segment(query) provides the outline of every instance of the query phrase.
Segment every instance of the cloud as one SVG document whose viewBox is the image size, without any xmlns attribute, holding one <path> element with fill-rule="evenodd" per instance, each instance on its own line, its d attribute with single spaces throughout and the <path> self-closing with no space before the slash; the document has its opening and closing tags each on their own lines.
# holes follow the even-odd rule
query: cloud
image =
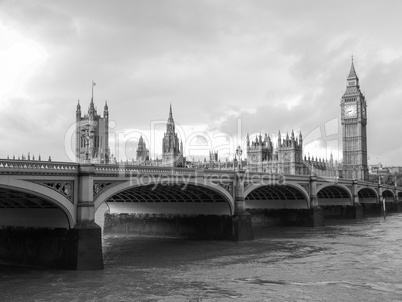
<svg viewBox="0 0 402 302">
<path fill-rule="evenodd" d="M 385 5 L 372 1 L 338 1 L 334 2 L 309 0 L 301 2 L 289 1 L 173 1 L 156 3 L 152 1 L 121 1 L 113 4 L 108 1 L 87 2 L 77 1 L 2 1 L 0 5 L 0 25 L 14 35 L 38 45 L 47 55 L 25 78 L 20 90 L 12 89 L 2 101 L 0 110 L 2 141 L 1 155 L 31 148 L 43 153 L 52 150 L 56 159 L 67 160 L 63 150 L 64 133 L 75 120 L 75 106 L 79 98 L 85 112 L 91 97 L 91 81 L 96 80 L 95 103 L 100 112 L 107 99 L 111 119 L 116 121 L 121 132 L 148 128 L 152 120 L 166 120 L 170 103 L 172 102 L 175 120 L 190 131 L 222 132 L 237 136 L 238 116 L 242 122 L 242 135 L 261 131 L 271 133 L 296 130 L 306 134 L 340 115 L 340 99 L 345 89 L 346 77 L 350 67 L 350 56 L 354 54 L 356 68 L 368 101 L 368 151 L 386 164 L 402 164 L 397 152 L 400 148 L 394 132 L 399 127 L 401 63 L 400 49 L 402 42 L 395 38 L 402 30 L 399 14 L 402 3 L 394 2 Z M 10 112 L 10 104 L 14 104 L 18 99 L 24 106 Z"/>
</svg>

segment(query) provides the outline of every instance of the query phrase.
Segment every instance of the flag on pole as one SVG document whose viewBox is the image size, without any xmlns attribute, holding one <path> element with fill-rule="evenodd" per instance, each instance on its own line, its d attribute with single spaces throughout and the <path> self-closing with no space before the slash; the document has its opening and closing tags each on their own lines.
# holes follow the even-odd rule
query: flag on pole
<svg viewBox="0 0 402 302">
<path fill-rule="evenodd" d="M 92 85 L 95 86 L 97 84 L 93 81 L 92 80 Z"/>
</svg>

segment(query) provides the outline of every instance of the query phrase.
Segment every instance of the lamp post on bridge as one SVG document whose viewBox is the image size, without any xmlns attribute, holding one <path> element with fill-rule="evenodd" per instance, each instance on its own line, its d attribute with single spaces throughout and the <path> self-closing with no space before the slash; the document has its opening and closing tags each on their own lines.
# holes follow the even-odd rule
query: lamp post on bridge
<svg viewBox="0 0 402 302">
<path fill-rule="evenodd" d="M 241 157 L 242 153 L 242 150 L 240 146 L 238 146 L 236 150 L 236 154 L 239 158 L 239 163 L 240 161 L 239 166 L 239 171 L 242 170 L 242 161 Z"/>
</svg>

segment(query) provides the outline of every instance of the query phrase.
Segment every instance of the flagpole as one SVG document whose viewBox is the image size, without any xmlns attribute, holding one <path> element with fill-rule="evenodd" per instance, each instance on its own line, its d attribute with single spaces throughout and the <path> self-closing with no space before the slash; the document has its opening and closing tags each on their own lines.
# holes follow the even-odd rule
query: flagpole
<svg viewBox="0 0 402 302">
<path fill-rule="evenodd" d="M 92 101 L 93 99 L 93 93 L 94 81 L 92 79 Z"/>
</svg>

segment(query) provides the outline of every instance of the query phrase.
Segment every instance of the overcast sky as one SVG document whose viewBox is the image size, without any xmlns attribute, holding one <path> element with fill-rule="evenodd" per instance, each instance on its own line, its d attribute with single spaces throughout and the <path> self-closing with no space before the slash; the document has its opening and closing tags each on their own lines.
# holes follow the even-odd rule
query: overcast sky
<svg viewBox="0 0 402 302">
<path fill-rule="evenodd" d="M 0 158 L 29 153 L 62 161 L 69 160 L 69 140 L 78 99 L 86 113 L 91 97 L 91 80 L 96 81 L 94 101 L 100 113 L 107 99 L 112 122 L 111 150 L 122 158 L 133 157 L 139 135 L 144 135 L 153 156 L 161 156 L 160 140 L 171 102 L 175 121 L 182 132 L 188 157 L 197 153 L 192 146 L 208 143 L 203 152 L 210 148 L 224 151 L 222 145 L 229 141 L 234 147 L 240 144 L 237 137 L 245 138 L 246 133 L 301 132 L 309 143 L 305 148 L 305 154 L 325 156 L 331 152 L 341 153 L 336 142 L 339 137 L 340 99 L 344 92 L 353 54 L 357 73 L 368 104 L 368 145 L 369 163 L 382 163 L 386 165 L 402 165 L 401 111 L 402 107 L 402 32 L 402 1 L 129 1 L 2 1 L 0 5 Z"/>
</svg>

